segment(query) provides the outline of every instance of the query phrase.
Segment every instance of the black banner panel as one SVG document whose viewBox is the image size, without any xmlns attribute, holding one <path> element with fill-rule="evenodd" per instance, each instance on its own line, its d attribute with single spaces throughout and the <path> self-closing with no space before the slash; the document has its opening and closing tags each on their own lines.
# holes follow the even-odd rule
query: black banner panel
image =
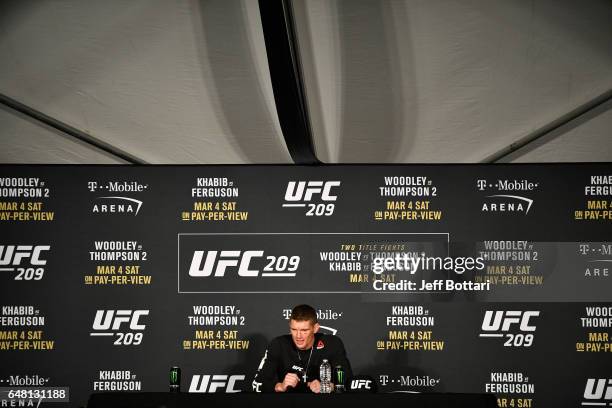
<svg viewBox="0 0 612 408">
<path fill-rule="evenodd" d="M 379 393 L 494 393 L 500 407 L 561 407 L 612 406 L 612 164 L 533 165 L 289 166 L 0 166 L 0 288 L 0 406 L 84 406 L 92 393 L 107 391 L 167 391 L 170 367 L 180 366 L 183 393 L 250 393 L 259 387 L 253 380 L 270 339 L 287 332 L 291 307 L 305 302 L 317 310 L 322 333 L 342 338 L 355 375 L 374 378 Z"/>
</svg>

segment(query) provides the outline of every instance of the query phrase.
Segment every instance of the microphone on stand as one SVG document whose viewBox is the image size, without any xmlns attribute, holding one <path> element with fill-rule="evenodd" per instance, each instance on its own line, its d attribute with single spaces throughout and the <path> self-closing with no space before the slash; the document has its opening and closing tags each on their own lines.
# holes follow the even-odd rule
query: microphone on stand
<svg viewBox="0 0 612 408">
<path fill-rule="evenodd" d="M 296 374 L 300 380 L 300 382 L 305 382 L 304 379 L 306 373 L 304 368 L 301 364 L 301 360 L 300 362 L 294 362 L 291 367 L 290 372 Z"/>
<path fill-rule="evenodd" d="M 297 374 L 299 381 L 296 386 L 288 388 L 287 392 L 302 392 L 298 390 L 306 387 L 306 383 L 304 379 L 306 372 L 304 368 L 301 364 L 301 362 L 294 362 L 290 368 L 289 373 Z"/>
</svg>

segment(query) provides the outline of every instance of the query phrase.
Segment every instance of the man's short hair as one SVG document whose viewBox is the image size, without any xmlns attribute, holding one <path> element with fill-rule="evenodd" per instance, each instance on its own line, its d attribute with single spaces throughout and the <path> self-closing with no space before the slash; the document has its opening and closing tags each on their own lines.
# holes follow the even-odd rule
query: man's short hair
<svg viewBox="0 0 612 408">
<path fill-rule="evenodd" d="M 293 308 L 291 314 L 291 320 L 300 321 L 310 321 L 313 325 L 318 323 L 317 314 L 315 309 L 309 305 L 304 304 L 298 305 Z"/>
</svg>

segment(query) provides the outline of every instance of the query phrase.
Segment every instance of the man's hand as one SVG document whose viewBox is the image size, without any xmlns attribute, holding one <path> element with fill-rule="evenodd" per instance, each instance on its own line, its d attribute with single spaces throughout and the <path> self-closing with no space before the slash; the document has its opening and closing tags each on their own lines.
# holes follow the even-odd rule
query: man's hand
<svg viewBox="0 0 612 408">
<path fill-rule="evenodd" d="M 275 391 L 278 392 L 286 392 L 288 387 L 295 387 L 300 382 L 299 378 L 297 374 L 291 373 L 287 373 L 282 383 L 277 383 L 275 387 Z"/>
<path fill-rule="evenodd" d="M 309 389 L 314 393 L 320 393 L 321 385 L 321 384 L 319 380 L 314 380 L 308 383 L 308 385 Z"/>
</svg>

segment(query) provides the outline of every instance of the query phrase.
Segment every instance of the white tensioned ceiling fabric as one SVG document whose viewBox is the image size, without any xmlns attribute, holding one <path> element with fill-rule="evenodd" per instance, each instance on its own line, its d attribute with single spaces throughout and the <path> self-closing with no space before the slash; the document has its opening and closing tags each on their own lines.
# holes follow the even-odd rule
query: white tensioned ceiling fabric
<svg viewBox="0 0 612 408">
<path fill-rule="evenodd" d="M 481 0 L 453 1 L 444 0 L 405 1 L 333 0 L 307 0 L 293 2 L 316 151 L 323 162 L 376 162 L 380 163 L 479 162 L 612 88 L 612 2 L 603 0 L 576 1 L 570 0 L 499 1 Z M 572 126 L 570 131 L 546 138 L 514 155 L 510 161 L 612 161 L 612 116 L 609 103 L 599 114 Z"/>
<path fill-rule="evenodd" d="M 14 1 L 3 0 L 0 6 L 0 92 L 45 114 L 64 122 L 149 163 L 292 163 L 280 129 L 274 102 L 257 1 L 120 0 Z M 94 148 L 91 154 L 85 153 L 83 143 L 68 142 L 62 136 L 20 123 L 28 119 L 6 112 L 0 115 L 0 162 L 96 163 L 115 161 Z M 34 146 L 53 153 L 36 152 Z"/>
<path fill-rule="evenodd" d="M 612 87 L 612 4 L 608 1 L 418 1 L 306 0 L 293 3 L 317 156 L 325 162 L 478 162 Z M 291 163 L 275 112 L 257 2 L 253 1 L 68 1 L 2 1 L 0 10 L 0 92 L 151 163 Z M 23 117 L 6 111 L 0 117 L 0 162 L 96 163 L 116 160 L 94 148 L 88 157 L 86 145 L 64 138 L 54 130 L 45 137 L 44 127 L 26 125 Z M 504 160 L 509 161 L 611 161 L 612 114 L 602 109 L 600 114 L 580 122 L 565 133 L 543 139 Z"/>
</svg>

